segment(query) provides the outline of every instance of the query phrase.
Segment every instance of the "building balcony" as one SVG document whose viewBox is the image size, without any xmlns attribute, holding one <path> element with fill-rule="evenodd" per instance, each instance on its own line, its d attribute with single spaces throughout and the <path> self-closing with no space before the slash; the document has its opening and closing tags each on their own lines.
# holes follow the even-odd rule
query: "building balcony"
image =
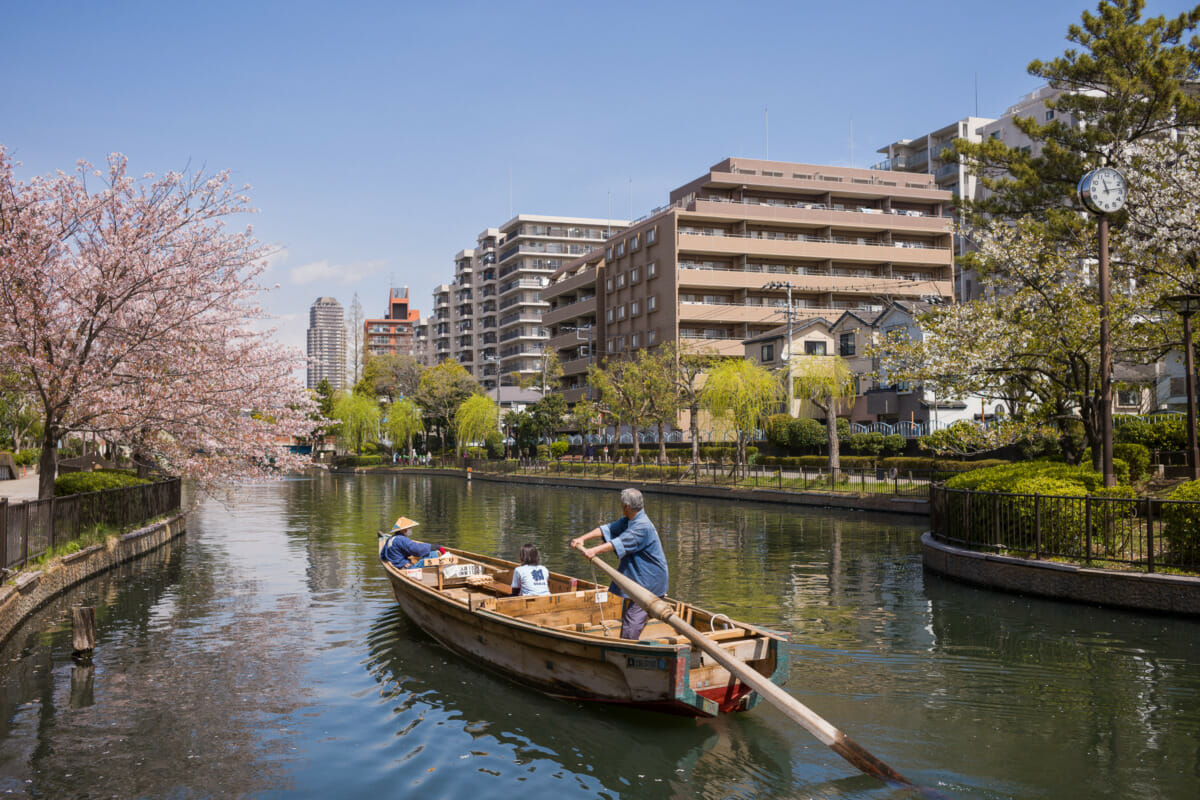
<svg viewBox="0 0 1200 800">
<path fill-rule="evenodd" d="M 542 322 L 546 325 L 552 325 L 584 316 L 591 317 L 595 316 L 597 302 L 595 296 L 594 296 L 546 311 L 542 314 Z"/>
<path fill-rule="evenodd" d="M 717 198 L 695 200 L 696 212 L 705 214 L 706 219 L 717 218 L 767 223 L 773 222 L 876 231 L 886 229 L 919 231 L 929 233 L 950 233 L 950 216 L 907 210 L 895 210 L 867 209 L 848 198 L 837 206 L 828 206 L 824 204 L 769 200 L 733 200 Z M 680 223 L 685 226 L 690 221 L 690 215 L 684 215 Z M 945 198 L 944 202 L 948 204 L 951 198 Z"/>
<path fill-rule="evenodd" d="M 547 286 L 542 292 L 543 298 L 548 300 L 559 295 L 595 286 L 596 274 L 595 270 L 589 269 L 580 274 L 574 275 L 560 280 Z"/>
<path fill-rule="evenodd" d="M 732 257 L 744 255 L 752 259 L 797 259 L 880 264 L 889 262 L 913 265 L 950 266 L 953 260 L 952 246 L 915 246 L 875 243 L 832 242 L 815 237 L 787 238 L 782 234 L 777 238 L 726 235 L 720 236 L 680 232 L 679 238 L 679 252 L 692 254 L 717 255 Z"/>
<path fill-rule="evenodd" d="M 793 284 L 793 292 L 823 294 L 827 293 L 917 296 L 951 296 L 950 265 L 945 266 L 925 274 L 911 270 L 892 276 L 842 276 L 805 271 L 793 274 L 736 270 L 700 270 L 682 269 L 678 271 L 678 285 L 681 292 L 692 290 L 750 290 L 759 293 L 765 282 L 781 281 Z"/>
</svg>

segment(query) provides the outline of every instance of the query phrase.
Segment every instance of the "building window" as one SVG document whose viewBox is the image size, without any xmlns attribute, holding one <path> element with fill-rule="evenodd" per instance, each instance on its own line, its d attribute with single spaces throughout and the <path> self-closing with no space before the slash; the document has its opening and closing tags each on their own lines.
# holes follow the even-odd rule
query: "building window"
<svg viewBox="0 0 1200 800">
<path fill-rule="evenodd" d="M 631 251 L 639 249 L 640 244 L 640 239 L 639 235 L 635 234 L 630 241 L 630 249 Z"/>
<path fill-rule="evenodd" d="M 615 340 L 610 338 L 607 342 L 607 351 L 610 353 L 614 352 L 615 348 Z"/>
<path fill-rule="evenodd" d="M 639 315 L 639 302 L 635 300 L 630 303 L 630 317 Z"/>
<path fill-rule="evenodd" d="M 822 356 L 826 355 L 826 343 L 823 341 L 806 341 L 804 344 L 804 351 L 806 355 L 815 355 Z"/>
<path fill-rule="evenodd" d="M 608 262 L 609 261 L 613 260 L 614 255 L 614 251 L 613 247 L 608 247 L 606 253 Z"/>
<path fill-rule="evenodd" d="M 608 292 L 613 292 L 613 281 L 611 277 L 606 280 L 606 288 Z"/>
<path fill-rule="evenodd" d="M 640 335 L 637 333 L 633 333 L 631 339 L 631 347 L 637 349 L 640 345 Z"/>
<path fill-rule="evenodd" d="M 855 334 L 852 332 L 840 334 L 839 355 L 843 357 L 855 356 Z"/>
<path fill-rule="evenodd" d="M 656 310 L 657 305 L 656 300 L 656 296 L 651 295 L 647 301 L 648 311 L 652 311 Z"/>
<path fill-rule="evenodd" d="M 637 283 L 639 280 L 640 273 L 639 272 L 639 268 L 635 267 L 630 271 L 630 284 Z"/>
<path fill-rule="evenodd" d="M 652 329 L 647 332 L 647 346 L 653 346 L 656 341 L 656 330 Z"/>
<path fill-rule="evenodd" d="M 617 320 L 624 320 L 626 316 L 626 307 L 622 303 L 617 309 Z"/>
<path fill-rule="evenodd" d="M 624 287 L 626 283 L 626 279 L 624 274 L 622 274 L 617 276 L 617 288 L 619 289 Z"/>
<path fill-rule="evenodd" d="M 656 274 L 656 265 L 653 261 L 646 266 L 647 273 L 647 277 L 650 278 L 654 277 Z"/>
<path fill-rule="evenodd" d="M 656 226 L 647 230 L 646 235 L 647 243 L 648 245 L 656 243 L 656 230 L 657 230 Z"/>
<path fill-rule="evenodd" d="M 1045 113 L 1045 121 L 1049 121 L 1054 119 L 1055 113 L 1053 109 L 1048 109 Z"/>
<path fill-rule="evenodd" d="M 1140 391 L 1136 390 L 1119 390 L 1117 393 L 1117 404 L 1121 406 L 1140 406 Z"/>
<path fill-rule="evenodd" d="M 617 243 L 615 256 L 618 258 L 623 257 L 625 253 L 625 242 Z"/>
<path fill-rule="evenodd" d="M 606 318 L 609 323 L 613 322 L 614 316 L 614 310 L 611 308 L 609 308 L 606 313 Z"/>
<path fill-rule="evenodd" d="M 760 363 L 770 363 L 774 361 L 774 343 L 762 345 Z"/>
</svg>

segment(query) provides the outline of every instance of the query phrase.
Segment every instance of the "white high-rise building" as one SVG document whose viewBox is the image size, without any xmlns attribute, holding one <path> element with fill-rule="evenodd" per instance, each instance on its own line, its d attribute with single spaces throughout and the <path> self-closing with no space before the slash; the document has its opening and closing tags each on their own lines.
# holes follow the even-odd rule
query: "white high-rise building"
<svg viewBox="0 0 1200 800">
<path fill-rule="evenodd" d="M 345 316 L 343 308 L 334 297 L 319 297 L 310 308 L 310 322 L 307 334 L 307 349 L 308 365 L 306 386 L 310 389 L 316 389 L 321 380 L 327 380 L 333 389 L 340 389 L 345 387 L 346 342 Z"/>
</svg>

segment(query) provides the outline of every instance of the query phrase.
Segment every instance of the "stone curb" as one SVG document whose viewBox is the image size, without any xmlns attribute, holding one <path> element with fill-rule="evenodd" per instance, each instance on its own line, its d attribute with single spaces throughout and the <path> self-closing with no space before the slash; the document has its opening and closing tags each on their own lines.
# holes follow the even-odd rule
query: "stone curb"
<svg viewBox="0 0 1200 800">
<path fill-rule="evenodd" d="M 833 493 L 788 491 L 768 488 L 743 488 L 651 482 L 602 480 L 554 475 L 520 475 L 501 473 L 471 472 L 472 479 L 497 482 L 507 482 L 531 485 L 608 490 L 630 486 L 647 493 L 781 504 L 811 507 L 835 508 L 929 517 L 929 502 L 923 499 L 886 496 L 862 496 Z M 330 470 L 334 474 L 394 474 L 399 473 L 467 477 L 462 470 L 430 468 L 410 469 L 387 469 L 358 467 Z"/>
<path fill-rule="evenodd" d="M 183 535 L 186 531 L 186 512 L 179 512 L 171 518 L 88 547 L 51 561 L 40 570 L 20 573 L 10 582 L 0 586 L 0 644 L 4 643 L 23 621 L 59 594 L 91 577 L 156 549 L 172 539 Z"/>
<path fill-rule="evenodd" d="M 1112 607 L 1200 617 L 1200 577 L 1098 569 L 1069 564 L 1020 558 L 962 549 L 936 541 L 928 531 L 921 538 L 923 562 L 926 568 L 948 577 L 976 585 L 1006 591 Z"/>
</svg>

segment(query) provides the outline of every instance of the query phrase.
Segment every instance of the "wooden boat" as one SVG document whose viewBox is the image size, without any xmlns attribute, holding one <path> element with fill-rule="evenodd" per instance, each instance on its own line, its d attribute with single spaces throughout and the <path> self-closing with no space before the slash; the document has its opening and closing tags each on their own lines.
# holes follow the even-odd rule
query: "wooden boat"
<svg viewBox="0 0 1200 800">
<path fill-rule="evenodd" d="M 425 559 L 406 569 L 382 561 L 401 609 L 425 632 L 448 648 L 522 684 L 556 697 L 624 705 L 703 718 L 752 708 L 760 699 L 756 692 L 665 623 L 651 618 L 637 641 L 620 638 L 621 599 L 598 584 L 551 572 L 549 596 L 510 596 L 510 583 L 517 563 L 450 548 L 444 556 Z M 783 685 L 788 673 L 787 636 L 669 599 L 679 616 L 776 685 Z"/>
</svg>

